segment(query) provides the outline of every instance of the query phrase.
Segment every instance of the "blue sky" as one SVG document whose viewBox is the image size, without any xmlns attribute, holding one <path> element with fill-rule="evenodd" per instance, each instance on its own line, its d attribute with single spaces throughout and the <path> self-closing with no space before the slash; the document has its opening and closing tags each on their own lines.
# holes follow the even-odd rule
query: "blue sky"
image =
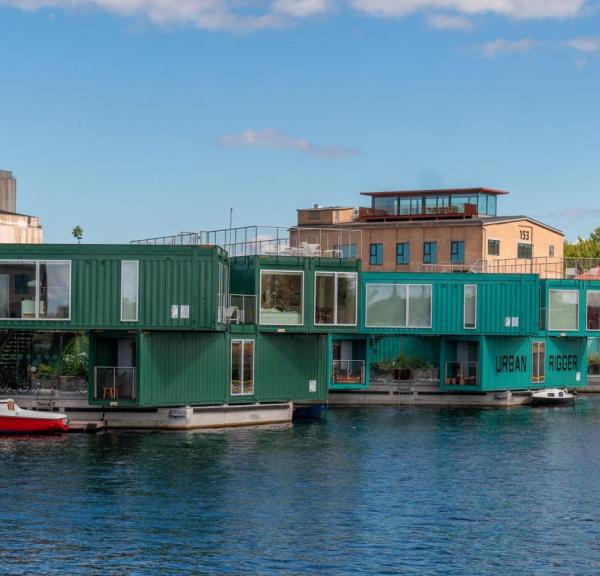
<svg viewBox="0 0 600 576">
<path fill-rule="evenodd" d="M 296 208 L 319 204 L 359 205 L 359 191 L 424 187 L 487 186 L 511 191 L 499 204 L 502 214 L 527 214 L 561 228 L 571 240 L 600 226 L 600 6 L 588 0 L 277 0 L 271 2 L 243 0 L 0 0 L 0 169 L 12 170 L 18 180 L 18 210 L 41 216 L 47 242 L 70 242 L 72 226 L 81 224 L 87 242 L 118 242 L 181 231 L 222 228 L 228 224 L 229 208 L 234 207 L 234 225 L 295 223 Z"/>
</svg>

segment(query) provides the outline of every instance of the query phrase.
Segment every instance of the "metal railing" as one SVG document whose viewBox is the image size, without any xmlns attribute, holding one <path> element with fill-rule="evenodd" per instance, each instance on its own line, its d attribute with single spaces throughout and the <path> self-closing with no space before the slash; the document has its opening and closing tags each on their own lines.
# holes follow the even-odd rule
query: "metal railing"
<svg viewBox="0 0 600 576">
<path fill-rule="evenodd" d="M 95 366 L 94 371 L 94 399 L 114 400 L 123 399 L 136 399 L 136 367 Z"/>
<path fill-rule="evenodd" d="M 256 306 L 256 295 L 235 294 L 231 294 L 229 305 L 227 309 L 227 318 L 230 323 L 243 324 L 255 324 L 257 315 Z"/>
<path fill-rule="evenodd" d="M 365 384 L 365 360 L 333 360 L 332 382 L 336 384 Z"/>
<path fill-rule="evenodd" d="M 230 228 L 210 231 L 184 232 L 169 236 L 164 236 L 131 241 L 135 245 L 159 245 L 170 246 L 193 245 L 213 245 L 220 246 L 232 257 L 261 255 L 333 258 L 360 258 L 361 249 L 362 231 L 353 229 L 296 227 L 288 228 L 276 226 L 247 226 L 236 228 Z"/>
<path fill-rule="evenodd" d="M 470 362 L 450 361 L 445 364 L 445 385 L 478 385 L 478 376 L 479 362 Z"/>
<path fill-rule="evenodd" d="M 445 273 L 460 272 L 483 273 L 528 274 L 536 274 L 543 278 L 566 279 L 590 279 L 600 280 L 600 259 L 590 258 L 568 258 L 537 257 L 529 259 L 520 258 L 500 259 L 481 259 L 458 264 L 449 263 L 429 264 L 419 264 L 419 272 L 436 272 Z"/>
</svg>

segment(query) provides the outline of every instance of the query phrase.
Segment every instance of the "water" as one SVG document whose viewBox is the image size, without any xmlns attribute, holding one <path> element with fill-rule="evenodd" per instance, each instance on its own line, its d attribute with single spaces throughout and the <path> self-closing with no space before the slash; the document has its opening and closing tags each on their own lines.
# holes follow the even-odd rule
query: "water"
<svg viewBox="0 0 600 576">
<path fill-rule="evenodd" d="M 0 438 L 0 574 L 9 574 L 325 574 L 600 574 L 600 398 L 580 400 L 575 408 L 484 410 L 381 408 L 330 411 L 325 422 L 298 423 L 291 427 L 203 432 L 73 434 L 47 438 Z"/>
</svg>

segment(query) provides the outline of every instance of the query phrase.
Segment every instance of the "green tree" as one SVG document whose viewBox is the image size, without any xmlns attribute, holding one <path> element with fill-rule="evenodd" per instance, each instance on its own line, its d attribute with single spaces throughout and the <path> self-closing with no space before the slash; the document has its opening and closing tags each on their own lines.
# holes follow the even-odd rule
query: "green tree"
<svg viewBox="0 0 600 576">
<path fill-rule="evenodd" d="M 578 237 L 577 241 L 573 243 L 565 242 L 564 256 L 570 258 L 600 258 L 600 226 L 591 233 L 589 238 Z"/>
<path fill-rule="evenodd" d="M 83 229 L 80 225 L 76 225 L 72 230 L 72 235 L 80 244 L 83 237 L 84 230 Z"/>
</svg>

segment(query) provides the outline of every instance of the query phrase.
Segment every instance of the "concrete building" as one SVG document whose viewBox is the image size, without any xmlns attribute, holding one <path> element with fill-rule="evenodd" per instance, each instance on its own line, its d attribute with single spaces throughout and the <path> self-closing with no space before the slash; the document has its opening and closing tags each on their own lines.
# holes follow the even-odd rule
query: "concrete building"
<svg viewBox="0 0 600 576">
<path fill-rule="evenodd" d="M 561 277 L 564 237 L 561 231 L 527 216 L 497 216 L 498 197 L 508 192 L 486 188 L 466 188 L 445 190 L 426 190 L 362 193 L 371 199 L 371 207 L 315 207 L 298 210 L 298 223 L 291 233 L 306 237 L 308 229 L 319 230 L 321 245 L 334 246 L 336 237 L 344 238 L 337 248 L 347 256 L 361 258 L 363 271 L 400 272 L 479 271 L 517 273 L 537 273 L 545 277 Z"/>
<path fill-rule="evenodd" d="M 16 213 L 16 180 L 11 172 L 0 170 L 0 243 L 27 244 L 38 244 L 43 242 L 43 230 L 38 217 Z"/>
</svg>

